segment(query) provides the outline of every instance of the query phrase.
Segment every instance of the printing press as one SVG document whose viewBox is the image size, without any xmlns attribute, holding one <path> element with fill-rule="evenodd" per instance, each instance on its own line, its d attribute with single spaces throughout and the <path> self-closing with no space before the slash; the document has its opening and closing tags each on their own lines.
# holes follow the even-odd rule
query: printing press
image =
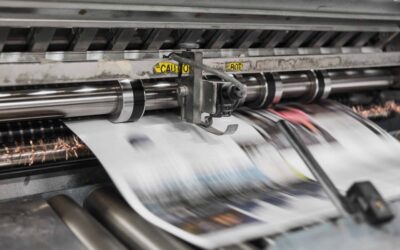
<svg viewBox="0 0 400 250">
<path fill-rule="evenodd" d="M 0 0 L 0 249 L 200 249 L 156 227 L 139 216 L 121 197 L 99 161 L 84 142 L 65 125 L 65 121 L 102 117 L 116 123 L 135 123 L 147 115 L 170 112 L 210 133 L 222 136 L 236 132 L 237 127 L 232 123 L 222 130 L 213 126 L 213 121 L 229 116 L 241 109 L 267 109 L 283 103 L 318 103 L 331 100 L 340 103 L 376 124 L 400 140 L 400 2 L 391 0 L 306 1 L 216 0 L 212 1 L 108 0 L 91 1 L 17 0 Z M 399 201 L 392 201 L 387 204 L 393 214 L 381 224 L 373 225 L 353 216 L 328 220 L 221 248 L 230 250 L 291 249 L 396 249 L 400 243 Z M 323 171 L 311 161 L 310 165 L 328 190 L 338 192 Z M 295 145 L 302 144 L 284 122 L 283 126 Z M 110 147 L 111 152 L 119 149 Z"/>
</svg>

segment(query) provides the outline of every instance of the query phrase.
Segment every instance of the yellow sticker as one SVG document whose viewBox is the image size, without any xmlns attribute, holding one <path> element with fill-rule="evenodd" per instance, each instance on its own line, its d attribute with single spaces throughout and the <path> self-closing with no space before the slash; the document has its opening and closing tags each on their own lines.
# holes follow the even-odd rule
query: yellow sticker
<svg viewBox="0 0 400 250">
<path fill-rule="evenodd" d="M 242 71 L 244 65 L 242 64 L 244 63 L 238 62 L 228 62 L 225 64 L 225 68 L 226 72 L 237 72 Z"/>
<path fill-rule="evenodd" d="M 178 74 L 179 72 L 179 67 L 177 63 L 169 62 L 165 61 L 167 62 L 160 62 L 156 64 L 153 68 L 153 72 L 156 74 L 169 74 L 173 73 Z M 190 71 L 190 66 L 187 64 L 183 64 L 182 67 L 182 73 L 189 73 Z"/>
</svg>

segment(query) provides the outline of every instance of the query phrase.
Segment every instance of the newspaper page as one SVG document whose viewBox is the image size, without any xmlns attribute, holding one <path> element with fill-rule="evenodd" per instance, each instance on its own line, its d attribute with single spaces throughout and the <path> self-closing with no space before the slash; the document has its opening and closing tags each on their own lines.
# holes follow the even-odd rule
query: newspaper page
<svg viewBox="0 0 400 250">
<path fill-rule="evenodd" d="M 263 113 L 272 113 L 290 121 L 295 125 L 296 130 L 321 166 L 332 180 L 337 188 L 344 194 L 351 184 L 357 181 L 364 181 L 368 180 L 372 182 L 386 199 L 396 199 L 400 197 L 400 150 L 400 143 L 382 129 L 372 122 L 358 115 L 348 108 L 335 102 L 330 101 L 322 104 L 316 104 L 302 105 L 298 104 L 288 105 L 282 105 Z"/>
<path fill-rule="evenodd" d="M 176 116 L 166 114 L 157 116 L 147 116 L 135 123 L 114 124 L 106 120 L 70 121 L 66 123 L 90 148 L 100 161 L 118 189 L 130 206 L 151 223 L 195 245 L 205 248 L 213 248 L 237 243 L 261 236 L 283 232 L 289 229 L 317 222 L 332 217 L 338 216 L 338 211 L 329 200 L 319 184 L 312 180 L 307 168 L 282 134 L 270 123 L 261 122 L 253 117 L 244 115 L 226 118 L 216 119 L 216 126 L 225 126 L 229 124 L 239 124 L 239 130 L 231 136 L 217 136 L 207 132 L 199 127 L 179 121 Z"/>
</svg>

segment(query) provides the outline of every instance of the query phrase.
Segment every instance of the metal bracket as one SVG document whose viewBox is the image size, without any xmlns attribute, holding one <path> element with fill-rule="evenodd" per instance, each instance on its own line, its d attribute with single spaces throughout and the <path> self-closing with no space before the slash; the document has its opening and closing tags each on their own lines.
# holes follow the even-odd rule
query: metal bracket
<svg viewBox="0 0 400 250">
<path fill-rule="evenodd" d="M 223 132 L 211 126 L 213 118 L 230 116 L 234 110 L 238 107 L 241 101 L 245 96 L 245 87 L 236 79 L 223 72 L 217 71 L 208 67 L 202 63 L 202 53 L 186 51 L 179 55 L 175 54 L 168 55 L 171 58 L 179 62 L 178 85 L 178 100 L 181 110 L 181 119 L 187 122 L 193 123 L 198 125 L 209 132 L 218 135 L 233 134 L 239 126 L 236 124 L 229 125 Z M 211 72 L 226 81 L 212 81 L 203 79 L 203 70 Z M 182 78 L 182 64 L 189 64 L 191 68 L 188 78 Z"/>
</svg>

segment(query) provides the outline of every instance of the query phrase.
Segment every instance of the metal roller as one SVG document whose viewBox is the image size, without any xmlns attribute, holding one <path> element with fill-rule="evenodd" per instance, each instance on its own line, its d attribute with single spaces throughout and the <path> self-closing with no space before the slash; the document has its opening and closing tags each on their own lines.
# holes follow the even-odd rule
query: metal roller
<svg viewBox="0 0 400 250">
<path fill-rule="evenodd" d="M 145 110 L 153 110 L 173 108 L 178 107 L 176 77 L 167 79 L 129 80 L 118 80 L 42 85 L 33 85 L 12 87 L 8 86 L 0 88 L 0 121 L 18 120 L 44 118 L 58 118 L 103 115 L 108 115 L 111 121 L 118 122 L 133 121 L 139 119 L 143 114 Z M 255 108 L 259 108 L 271 105 L 286 99 L 309 102 L 319 99 L 327 98 L 330 94 L 373 89 L 385 88 L 393 84 L 394 78 L 390 70 L 382 69 L 366 69 L 362 70 L 308 71 L 303 72 L 265 73 L 242 75 L 235 76 L 248 87 L 244 104 Z"/>
<path fill-rule="evenodd" d="M 145 98 L 143 88 L 140 81 L 118 80 L 104 81 L 80 82 L 44 85 L 22 86 L 13 87 L 9 86 L 0 88 L 0 121 L 24 120 L 28 119 L 72 117 L 104 115 L 109 115 L 111 120 L 118 122 L 132 121 L 140 118 L 144 111 L 144 106 Z"/>
<path fill-rule="evenodd" d="M 341 93 L 356 92 L 376 89 L 380 89 L 385 88 L 391 85 L 394 81 L 394 77 L 391 73 L 386 70 L 382 69 L 367 69 L 363 70 L 359 70 L 337 71 L 328 71 L 328 74 L 331 80 L 331 93 Z"/>
<path fill-rule="evenodd" d="M 150 224 L 139 215 L 135 213 L 115 191 L 111 188 L 101 188 L 93 191 L 86 199 L 84 203 L 84 207 L 119 239 L 132 249 L 155 250 L 190 250 L 192 248 L 184 244 L 176 239 Z"/>
<path fill-rule="evenodd" d="M 85 210 L 80 207 L 70 198 L 64 195 L 59 195 L 53 197 L 48 200 L 48 202 L 58 215 L 75 235 L 88 249 L 96 250 L 123 249 L 128 249 L 121 243 L 101 225 L 89 214 Z"/>
</svg>

